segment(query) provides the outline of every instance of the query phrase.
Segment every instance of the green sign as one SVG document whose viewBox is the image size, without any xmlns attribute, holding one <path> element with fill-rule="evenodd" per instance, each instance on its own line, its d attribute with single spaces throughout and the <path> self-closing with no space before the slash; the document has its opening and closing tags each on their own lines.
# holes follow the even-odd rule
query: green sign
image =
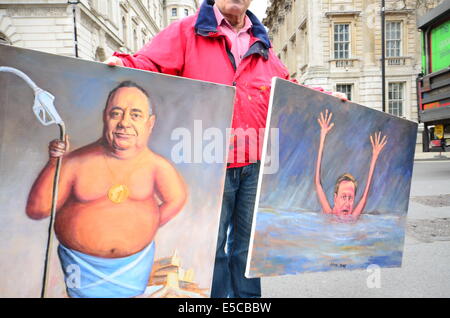
<svg viewBox="0 0 450 318">
<path fill-rule="evenodd" d="M 446 21 L 446 22 L 435 28 L 431 32 L 431 54 L 432 72 L 435 72 L 450 66 L 450 20 Z"/>
<path fill-rule="evenodd" d="M 421 37 L 420 35 L 421 43 L 421 48 L 422 66 L 422 72 L 423 74 L 427 74 L 428 73 L 427 62 L 425 52 L 426 52 L 425 45 L 425 32 L 421 32 Z"/>
</svg>

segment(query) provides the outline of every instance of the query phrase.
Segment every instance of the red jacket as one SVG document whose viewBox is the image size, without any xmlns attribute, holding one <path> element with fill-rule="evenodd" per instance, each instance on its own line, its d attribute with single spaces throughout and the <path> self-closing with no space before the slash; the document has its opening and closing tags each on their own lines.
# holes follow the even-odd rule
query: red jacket
<svg viewBox="0 0 450 318">
<path fill-rule="evenodd" d="M 264 27 L 252 13 L 246 12 L 252 23 L 250 49 L 244 56 L 239 66 L 235 68 L 234 59 L 229 49 L 231 45 L 225 35 L 217 31 L 217 23 L 211 1 L 204 1 L 197 14 L 173 23 L 157 35 L 133 56 L 116 52 L 114 55 L 120 57 L 125 66 L 222 84 L 236 86 L 236 92 L 232 128 L 243 128 L 249 136 L 245 147 L 235 142 L 239 137 L 235 137 L 230 152 L 228 167 L 239 167 L 255 161 L 261 158 L 262 136 L 260 128 L 265 128 L 272 77 L 289 78 L 289 72 L 271 49 L 271 45 Z"/>
</svg>

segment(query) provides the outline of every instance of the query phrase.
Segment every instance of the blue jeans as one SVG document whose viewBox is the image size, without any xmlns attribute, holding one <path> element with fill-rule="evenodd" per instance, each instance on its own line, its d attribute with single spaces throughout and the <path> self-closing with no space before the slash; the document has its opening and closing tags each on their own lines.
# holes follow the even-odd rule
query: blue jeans
<svg viewBox="0 0 450 318">
<path fill-rule="evenodd" d="M 231 168 L 227 169 L 220 222 L 211 296 L 215 298 L 238 297 L 244 298 L 257 297 L 261 297 L 261 286 L 259 278 L 248 279 L 244 277 L 251 232 L 253 216 L 260 162 L 238 168 Z"/>
</svg>

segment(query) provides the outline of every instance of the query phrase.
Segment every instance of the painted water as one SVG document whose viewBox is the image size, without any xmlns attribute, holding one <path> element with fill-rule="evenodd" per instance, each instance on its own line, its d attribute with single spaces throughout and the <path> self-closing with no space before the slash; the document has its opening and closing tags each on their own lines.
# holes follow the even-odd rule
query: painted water
<svg viewBox="0 0 450 318">
<path fill-rule="evenodd" d="M 372 264 L 376 264 L 382 267 L 401 267 L 404 232 L 405 217 L 376 213 L 364 214 L 356 221 L 345 221 L 334 216 L 316 212 L 294 211 L 296 212 L 267 208 L 259 208 L 255 232 L 255 239 L 252 254 L 252 266 L 249 273 L 251 277 L 293 274 L 303 272 L 324 271 L 344 269 L 365 269 Z"/>
</svg>

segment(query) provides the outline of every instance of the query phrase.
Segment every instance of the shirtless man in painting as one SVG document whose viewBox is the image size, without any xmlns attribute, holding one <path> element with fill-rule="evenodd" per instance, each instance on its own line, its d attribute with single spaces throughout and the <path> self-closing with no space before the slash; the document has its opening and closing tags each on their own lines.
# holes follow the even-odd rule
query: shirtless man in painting
<svg viewBox="0 0 450 318">
<path fill-rule="evenodd" d="M 29 217 L 36 220 L 45 218 L 50 215 L 52 197 L 52 186 L 57 158 L 64 156 L 61 171 L 58 200 L 55 218 L 55 233 L 60 243 L 58 253 L 65 276 L 67 290 L 69 297 L 130 297 L 142 294 L 145 290 L 152 267 L 155 247 L 153 241 L 158 229 L 172 219 L 182 210 L 187 198 L 187 189 L 181 176 L 168 161 L 148 148 L 148 142 L 155 120 L 147 92 L 135 83 L 128 81 L 122 83 L 109 94 L 103 114 L 103 135 L 98 141 L 68 153 L 69 143 L 56 140 L 49 143 L 49 160 L 34 183 L 29 195 L 26 212 Z M 77 270 L 80 276 L 75 283 L 68 278 Z"/>
</svg>

